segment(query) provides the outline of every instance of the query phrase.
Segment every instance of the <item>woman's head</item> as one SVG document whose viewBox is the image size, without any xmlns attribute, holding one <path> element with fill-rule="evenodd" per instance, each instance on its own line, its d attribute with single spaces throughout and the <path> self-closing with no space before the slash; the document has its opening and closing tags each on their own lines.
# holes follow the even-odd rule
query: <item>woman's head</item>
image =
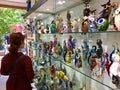
<svg viewBox="0 0 120 90">
<path fill-rule="evenodd" d="M 23 34 L 22 36 L 22 34 L 18 32 L 19 33 L 14 33 L 10 34 L 10 45 L 9 52 L 13 54 L 15 54 L 19 51 L 18 50 L 23 48 L 24 46 L 24 38 L 25 38 Z"/>
</svg>

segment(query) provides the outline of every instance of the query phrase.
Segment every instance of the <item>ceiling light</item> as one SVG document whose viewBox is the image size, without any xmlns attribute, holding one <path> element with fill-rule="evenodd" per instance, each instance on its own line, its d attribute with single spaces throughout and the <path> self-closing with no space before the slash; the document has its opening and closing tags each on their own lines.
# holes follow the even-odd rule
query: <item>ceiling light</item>
<svg viewBox="0 0 120 90">
<path fill-rule="evenodd" d="M 42 16 L 44 14 L 38 14 L 38 16 Z"/>
<path fill-rule="evenodd" d="M 73 11 L 70 11 L 70 13 L 73 13 Z"/>
<path fill-rule="evenodd" d="M 58 0 L 57 4 L 61 5 L 67 2 L 64 0 Z"/>
<path fill-rule="evenodd" d="M 57 4 L 62 5 L 63 4 L 61 0 L 57 2 Z"/>
<path fill-rule="evenodd" d="M 42 23 L 41 21 L 41 25 L 44 25 L 43 21 Z"/>
<path fill-rule="evenodd" d="M 51 9 L 46 9 L 48 11 Z"/>
<path fill-rule="evenodd" d="M 66 3 L 66 1 L 61 1 L 64 3 Z"/>
</svg>

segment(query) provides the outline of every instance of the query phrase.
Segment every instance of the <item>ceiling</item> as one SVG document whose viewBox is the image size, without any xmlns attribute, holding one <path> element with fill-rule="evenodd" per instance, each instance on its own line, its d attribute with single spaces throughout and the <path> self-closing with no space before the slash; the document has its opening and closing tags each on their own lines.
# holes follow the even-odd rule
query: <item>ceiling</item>
<svg viewBox="0 0 120 90">
<path fill-rule="evenodd" d="M 49 0 L 39 8 L 35 11 L 43 11 L 41 12 L 46 11 L 48 12 L 47 9 L 49 9 L 49 12 L 53 13 L 55 13 L 64 9 L 66 9 L 74 5 L 76 6 L 76 4 L 81 3 L 81 0 Z M 64 2 L 63 4 L 61 3 Z"/>
<path fill-rule="evenodd" d="M 25 11 L 26 7 L 26 0 L 0 0 L 0 7 L 9 8 L 22 9 L 24 9 Z"/>
<path fill-rule="evenodd" d="M 46 2 L 33 12 L 25 18 L 33 18 L 39 16 L 42 18 L 44 18 L 48 16 L 49 15 L 55 14 L 65 10 L 69 9 L 82 3 L 84 1 L 82 0 L 40 0 L 40 2 L 45 1 L 46 1 Z M 22 9 L 26 10 L 26 1 L 28 0 L 0 0 L 0 7 L 9 8 Z M 30 0 L 34 2 L 36 0 Z"/>
<path fill-rule="evenodd" d="M 35 11 L 28 16 L 27 18 L 33 18 L 39 16 L 42 18 L 44 18 L 50 15 L 58 13 L 65 10 L 69 9 L 78 5 L 84 2 L 81 0 L 49 0 L 47 1 L 37 9 L 35 10 L 37 11 Z"/>
</svg>

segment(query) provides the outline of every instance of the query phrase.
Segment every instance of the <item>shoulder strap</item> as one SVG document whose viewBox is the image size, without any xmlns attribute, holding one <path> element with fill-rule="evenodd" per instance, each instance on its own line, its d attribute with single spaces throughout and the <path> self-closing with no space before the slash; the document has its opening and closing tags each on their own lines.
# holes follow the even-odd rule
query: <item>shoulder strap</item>
<svg viewBox="0 0 120 90">
<path fill-rule="evenodd" d="M 9 76 L 11 73 L 14 69 L 17 64 L 24 56 L 25 55 L 20 55 L 22 56 L 19 56 L 15 62 L 13 64 L 10 69 L 8 73 Z"/>
</svg>

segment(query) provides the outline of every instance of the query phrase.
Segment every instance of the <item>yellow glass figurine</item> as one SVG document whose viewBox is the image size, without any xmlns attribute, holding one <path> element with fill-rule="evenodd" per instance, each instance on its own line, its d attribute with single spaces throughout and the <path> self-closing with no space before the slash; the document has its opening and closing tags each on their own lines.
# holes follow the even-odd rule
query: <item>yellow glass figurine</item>
<svg viewBox="0 0 120 90">
<path fill-rule="evenodd" d="M 67 52 L 65 56 L 65 59 L 66 63 L 71 64 L 72 62 L 72 56 L 71 58 L 72 52 L 70 48 L 69 49 L 68 47 Z"/>
</svg>

